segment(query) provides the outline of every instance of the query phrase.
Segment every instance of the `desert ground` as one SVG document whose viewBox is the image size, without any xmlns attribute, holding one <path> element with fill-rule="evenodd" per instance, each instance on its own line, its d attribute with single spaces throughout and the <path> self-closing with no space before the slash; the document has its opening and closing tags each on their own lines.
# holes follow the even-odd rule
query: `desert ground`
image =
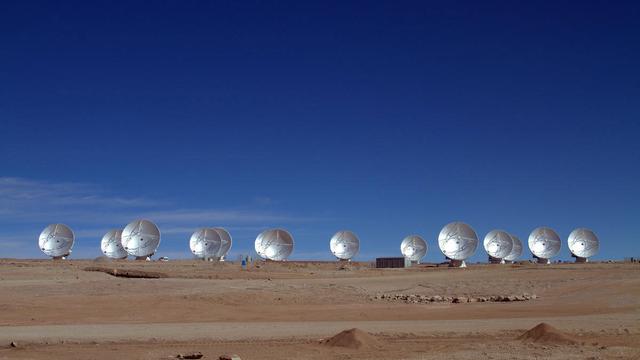
<svg viewBox="0 0 640 360">
<path fill-rule="evenodd" d="M 4 259 L 0 261 L 0 359 L 168 359 L 199 352 L 206 359 L 217 359 L 224 354 L 236 354 L 242 359 L 548 359 L 640 359 L 640 263 L 471 265 L 465 269 L 422 265 L 404 269 L 374 269 L 367 263 L 312 262 L 256 262 L 243 271 L 238 263 L 189 261 L 24 260 Z M 522 334 L 541 323 L 551 325 L 526 334 Z M 112 275 L 153 276 L 159 278 L 135 278 Z M 354 328 L 359 329 L 335 337 L 339 332 Z"/>
</svg>

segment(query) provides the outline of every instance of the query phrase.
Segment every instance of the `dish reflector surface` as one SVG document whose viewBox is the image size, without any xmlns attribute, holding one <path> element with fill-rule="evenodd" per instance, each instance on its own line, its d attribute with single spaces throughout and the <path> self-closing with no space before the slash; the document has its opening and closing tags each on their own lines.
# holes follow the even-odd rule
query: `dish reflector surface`
<svg viewBox="0 0 640 360">
<path fill-rule="evenodd" d="M 502 230 L 491 230 L 484 238 L 483 244 L 486 252 L 490 256 L 497 259 L 503 259 L 510 254 L 513 248 L 513 241 L 510 235 L 506 232 Z"/>
<path fill-rule="evenodd" d="M 216 255 L 219 259 L 227 255 L 232 245 L 232 238 L 229 232 L 225 229 L 220 227 L 217 227 L 212 229 L 219 233 L 219 235 L 221 239 L 221 245 L 219 250 L 217 254 Z"/>
<path fill-rule="evenodd" d="M 511 237 L 513 241 L 513 246 L 511 251 L 509 255 L 504 258 L 504 260 L 509 261 L 514 261 L 518 259 L 522 254 L 523 249 L 522 244 L 522 243 L 518 237 L 514 235 L 510 234 Z"/>
<path fill-rule="evenodd" d="M 40 250 L 48 256 L 53 257 L 63 257 L 69 255 L 73 246 L 75 237 L 73 231 L 67 226 L 63 224 L 50 224 L 41 233 L 38 241 Z"/>
<path fill-rule="evenodd" d="M 352 258 L 358 253 L 359 249 L 359 239 L 353 232 L 346 230 L 342 231 L 339 231 L 335 234 L 333 236 L 330 241 L 330 249 L 333 254 L 339 259 L 348 260 Z"/>
<path fill-rule="evenodd" d="M 426 241 L 421 237 L 417 235 L 410 235 L 403 239 L 400 247 L 402 255 L 411 261 L 419 261 L 426 255 L 428 248 Z"/>
<path fill-rule="evenodd" d="M 572 231 L 569 236 L 568 241 L 568 246 L 572 254 L 578 257 L 587 258 L 594 256 L 598 252 L 599 248 L 599 240 L 593 231 L 585 228 L 579 228 Z"/>
<path fill-rule="evenodd" d="M 438 241 L 439 248 L 446 257 L 453 260 L 465 260 L 474 254 L 478 244 L 478 237 L 474 230 L 467 224 L 460 222 L 453 222 L 446 225 L 439 234 Z"/>
<path fill-rule="evenodd" d="M 200 258 L 211 258 L 216 257 L 220 249 L 222 240 L 219 234 L 216 230 L 209 228 L 201 228 L 192 234 L 190 241 L 190 249 L 194 255 Z"/>
<path fill-rule="evenodd" d="M 294 240 L 290 233 L 283 229 L 270 229 L 259 234 L 255 241 L 255 249 L 259 256 L 265 259 L 277 261 L 285 260 L 293 251 Z"/>
<path fill-rule="evenodd" d="M 122 259 L 127 258 L 128 254 L 123 248 L 121 240 L 122 230 L 118 229 L 113 229 L 106 233 L 103 237 L 101 241 L 101 249 L 105 256 L 115 259 Z"/>
<path fill-rule="evenodd" d="M 528 245 L 531 251 L 536 257 L 544 259 L 549 259 L 555 256 L 559 253 L 561 246 L 561 240 L 557 233 L 553 230 L 547 227 L 538 227 L 529 236 L 528 241 Z"/>
<path fill-rule="evenodd" d="M 160 243 L 160 232 L 157 226 L 149 220 L 137 220 L 128 224 L 124 229 L 122 233 L 122 243 L 123 247 L 128 254 L 138 257 L 148 257 L 154 255 Z"/>
</svg>

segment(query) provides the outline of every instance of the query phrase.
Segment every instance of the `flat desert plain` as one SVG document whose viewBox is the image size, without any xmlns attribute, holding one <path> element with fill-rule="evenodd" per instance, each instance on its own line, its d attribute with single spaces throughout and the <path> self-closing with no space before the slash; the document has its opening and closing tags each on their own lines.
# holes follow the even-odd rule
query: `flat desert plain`
<svg viewBox="0 0 640 360">
<path fill-rule="evenodd" d="M 168 359 L 199 352 L 207 359 L 216 359 L 223 354 L 236 354 L 242 359 L 548 359 L 640 359 L 640 263 L 472 265 L 464 269 L 422 265 L 404 269 L 373 269 L 366 263 L 308 262 L 256 263 L 243 271 L 239 264 L 192 261 L 153 262 L 89 260 L 24 260 L 0 259 L 0 359 Z M 131 278 L 104 273 L 155 275 L 161 278 Z M 549 324 L 536 333 L 522 334 L 541 323 Z M 331 339 L 336 334 L 353 327 L 359 330 Z"/>
</svg>

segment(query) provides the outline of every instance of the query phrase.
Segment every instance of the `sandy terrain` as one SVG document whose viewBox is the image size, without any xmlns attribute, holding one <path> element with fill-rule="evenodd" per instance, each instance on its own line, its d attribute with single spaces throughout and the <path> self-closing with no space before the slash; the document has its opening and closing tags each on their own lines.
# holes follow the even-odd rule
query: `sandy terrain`
<svg viewBox="0 0 640 360">
<path fill-rule="evenodd" d="M 15 260 L 0 260 L 0 359 L 75 359 L 168 359 L 182 353 L 201 351 L 206 359 L 216 359 L 223 353 L 236 353 L 244 359 L 439 359 L 445 357 L 467 359 L 487 358 L 624 359 L 640 358 L 640 264 L 629 264 L 473 265 L 466 269 L 424 266 L 407 269 L 371 269 L 367 263 L 347 264 L 310 262 L 264 263 L 243 272 L 237 264 L 188 261 L 154 262 L 55 261 Z M 389 300 L 387 295 L 401 295 L 479 298 L 524 294 L 536 295 L 536 299 L 513 302 L 420 302 Z M 572 343 L 538 342 L 517 337 L 542 322 L 546 322 L 576 341 Z M 373 339 L 357 349 L 319 342 L 349 328 L 358 328 L 373 335 Z M 157 279 L 125 278 L 84 269 L 97 266 L 124 273 L 131 270 L 157 272 L 167 277 Z M 14 340 L 18 347 L 8 346 Z"/>
</svg>

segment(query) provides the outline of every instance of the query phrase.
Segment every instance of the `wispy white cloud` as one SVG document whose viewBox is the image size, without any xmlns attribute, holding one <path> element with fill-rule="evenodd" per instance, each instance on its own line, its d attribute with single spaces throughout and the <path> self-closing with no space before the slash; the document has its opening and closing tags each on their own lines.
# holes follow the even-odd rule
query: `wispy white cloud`
<svg viewBox="0 0 640 360">
<path fill-rule="evenodd" d="M 310 218 L 303 218 L 265 212 L 257 212 L 241 210 L 193 209 L 179 209 L 175 210 L 167 210 L 143 213 L 142 215 L 160 222 L 196 222 L 213 223 L 217 222 L 240 223 L 289 222 L 310 221 L 314 219 Z"/>
<path fill-rule="evenodd" d="M 60 217 L 76 217 L 82 220 L 90 215 L 86 212 L 87 208 L 105 211 L 127 208 L 143 208 L 161 205 L 158 201 L 134 197 L 130 198 L 111 195 L 94 185 L 78 183 L 56 183 L 12 177 L 0 177 L 0 213 L 5 220 L 14 221 L 28 221 L 49 218 L 53 215 Z"/>
<path fill-rule="evenodd" d="M 74 250 L 75 255 L 84 254 L 88 256 L 99 256 L 99 239 L 110 229 L 124 226 L 130 221 L 140 218 L 145 218 L 153 221 L 159 225 L 165 243 L 177 244 L 183 241 L 197 228 L 203 226 L 223 226 L 242 239 L 250 238 L 266 227 L 313 222 L 320 220 L 312 217 L 299 217 L 273 211 L 259 205 L 258 209 L 172 208 L 171 202 L 160 199 L 149 199 L 141 197 L 130 198 L 112 193 L 103 188 L 92 184 L 44 181 L 13 177 L 0 177 L 0 247 L 14 249 L 13 254 L 24 248 L 24 256 L 33 256 L 31 249 L 38 234 L 48 223 L 62 222 L 72 227 L 78 240 Z M 189 257 L 188 244 L 183 252 L 175 251 L 175 256 L 179 253 Z M 270 200 L 261 204 L 267 205 Z"/>
<path fill-rule="evenodd" d="M 268 223 L 314 221 L 312 218 L 293 217 L 283 214 L 278 214 L 267 211 L 204 208 L 200 209 L 170 209 L 171 205 L 168 201 L 154 200 L 139 197 L 131 198 L 113 195 L 94 185 L 81 183 L 56 183 L 12 177 L 0 177 L 0 213 L 6 221 L 39 221 L 52 218 L 66 218 L 72 221 L 85 223 L 92 222 L 118 223 L 141 217 L 164 223 L 175 224 L 180 223 L 190 225 L 194 224 L 229 223 Z"/>
<path fill-rule="evenodd" d="M 158 201 L 133 197 L 129 198 L 105 195 L 105 191 L 94 185 L 79 183 L 56 183 L 13 177 L 0 177 L 0 206 L 7 205 L 11 205 L 14 207 L 24 205 L 30 205 L 36 203 L 41 206 L 54 205 L 88 205 L 113 207 L 132 206 L 150 206 L 159 205 Z"/>
</svg>

